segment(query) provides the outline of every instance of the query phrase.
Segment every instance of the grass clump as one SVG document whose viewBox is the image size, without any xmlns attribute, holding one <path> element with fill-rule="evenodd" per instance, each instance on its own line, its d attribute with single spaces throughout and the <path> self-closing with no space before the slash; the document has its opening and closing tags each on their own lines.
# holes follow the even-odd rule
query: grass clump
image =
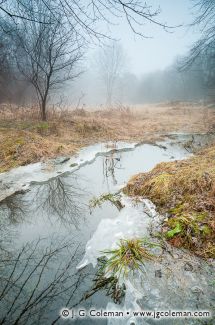
<svg viewBox="0 0 215 325">
<path fill-rule="evenodd" d="M 143 271 L 143 267 L 146 261 L 150 261 L 155 259 L 156 257 L 150 250 L 150 249 L 160 245 L 151 242 L 144 238 L 145 239 L 121 239 L 116 249 L 103 251 L 102 254 L 106 255 L 98 258 L 97 271 L 95 277 L 93 281 L 94 285 L 90 292 L 85 295 L 85 299 L 89 298 L 92 295 L 96 292 L 102 289 L 105 290 L 107 295 L 112 297 L 115 303 L 120 303 L 125 294 L 126 288 L 124 282 L 125 278 L 132 272 L 132 273 L 136 270 Z"/>
<path fill-rule="evenodd" d="M 105 268 L 106 268 L 106 273 L 113 273 L 118 277 L 122 275 L 123 277 L 128 275 L 130 271 L 141 270 L 143 265 L 144 265 L 145 261 L 153 260 L 156 256 L 148 250 L 158 245 L 150 242 L 145 239 L 132 239 L 128 240 L 123 238 L 118 245 L 118 249 L 103 251 L 108 257 Z"/>
<path fill-rule="evenodd" d="M 164 224 L 163 231 L 167 240 L 172 244 L 178 247 L 184 247 L 189 249 L 198 255 L 207 258 L 215 258 L 215 163 L 215 145 L 200 152 L 191 158 L 181 161 L 168 162 L 158 164 L 151 172 L 138 174 L 131 179 L 123 190 L 124 193 L 131 196 L 141 196 L 149 199 L 155 204 L 161 213 L 167 213 L 168 219 Z"/>
<path fill-rule="evenodd" d="M 119 193 L 106 193 L 108 194 L 104 194 L 98 197 L 94 197 L 90 200 L 89 205 L 90 209 L 93 209 L 97 207 L 101 207 L 104 202 L 108 201 L 110 202 L 117 207 L 118 210 L 121 210 L 123 207 L 122 203 L 120 201 L 120 197 Z"/>
</svg>

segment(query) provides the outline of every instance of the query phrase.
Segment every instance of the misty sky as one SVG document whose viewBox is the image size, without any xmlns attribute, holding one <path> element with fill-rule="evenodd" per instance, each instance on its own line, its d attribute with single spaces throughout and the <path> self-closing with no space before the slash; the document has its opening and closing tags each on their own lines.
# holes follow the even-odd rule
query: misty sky
<svg viewBox="0 0 215 325">
<path fill-rule="evenodd" d="M 161 8 L 161 14 L 156 18 L 161 22 L 165 23 L 170 26 L 174 26 L 183 25 L 174 29 L 172 33 L 166 32 L 162 27 L 146 22 L 140 31 L 145 35 L 153 38 L 143 38 L 133 33 L 125 19 L 122 21 L 117 20 L 117 25 L 111 26 L 103 24 L 104 29 L 109 29 L 109 34 L 115 39 L 119 39 L 125 54 L 126 61 L 124 72 L 134 73 L 140 81 L 142 77 L 146 77 L 148 73 L 159 71 L 171 66 L 178 57 L 187 54 L 194 41 L 200 37 L 197 28 L 195 30 L 189 26 L 193 20 L 195 11 L 193 7 L 193 0 L 148 0 L 146 3 L 152 5 L 154 9 Z M 97 68 L 98 63 L 97 60 L 99 51 L 101 51 L 101 46 L 94 44 L 88 51 L 85 58 L 85 72 L 79 80 L 74 83 L 71 92 L 71 98 L 77 100 L 80 96 L 80 94 L 84 94 L 83 102 L 97 104 L 104 103 L 105 99 L 104 85 L 101 81 Z"/>
<path fill-rule="evenodd" d="M 185 54 L 188 51 L 189 47 L 198 36 L 198 32 L 186 26 L 191 23 L 193 18 L 192 13 L 194 12 L 192 0 L 182 0 L 178 1 L 168 0 L 151 0 L 146 2 L 156 8 L 160 6 L 162 11 L 159 17 L 159 21 L 164 22 L 171 26 L 184 25 L 181 27 L 174 29 L 172 33 L 165 32 L 162 28 L 149 23 L 147 23 L 142 27 L 142 31 L 145 35 L 153 37 L 150 39 L 145 39 L 138 36 L 133 33 L 125 21 L 121 22 L 120 25 L 111 27 L 111 33 L 113 37 L 121 40 L 121 43 L 128 59 L 127 67 L 126 68 L 137 75 L 141 75 L 151 71 L 163 69 L 172 64 L 174 60 L 177 56 Z"/>
</svg>

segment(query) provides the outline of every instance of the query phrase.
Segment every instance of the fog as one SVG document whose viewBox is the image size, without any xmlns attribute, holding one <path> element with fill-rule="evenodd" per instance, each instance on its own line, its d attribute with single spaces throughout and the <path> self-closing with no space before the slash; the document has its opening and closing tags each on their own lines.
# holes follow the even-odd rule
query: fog
<svg viewBox="0 0 215 325">
<path fill-rule="evenodd" d="M 180 66 L 180 59 L 187 55 L 192 43 L 196 41 L 199 36 L 199 32 L 198 28 L 190 27 L 195 13 L 194 3 L 189 0 L 184 0 L 176 2 L 169 0 L 154 0 L 149 2 L 155 9 L 160 7 L 161 11 L 158 19 L 162 22 L 167 22 L 169 26 L 176 27 L 167 31 L 159 26 L 152 24 L 144 24 L 143 31 L 146 37 L 142 37 L 132 32 L 125 19 L 110 27 L 111 35 L 116 41 L 116 46 L 120 46 L 123 52 L 124 59 L 123 64 L 123 68 L 114 85 L 113 94 L 113 104 L 141 104 L 173 100 L 200 100 L 208 96 L 205 87 L 203 74 L 195 68 L 185 72 L 179 72 Z M 99 71 L 98 60 L 99 53 L 107 51 L 112 41 L 107 40 L 101 44 L 95 44 L 90 47 L 85 56 L 83 72 L 80 78 L 69 87 L 65 93 L 68 102 L 75 106 L 77 102 L 82 106 L 102 106 L 106 105 L 106 95 L 105 84 L 101 79 L 101 71 Z"/>
<path fill-rule="evenodd" d="M 209 94 L 208 78 L 211 68 L 205 60 L 203 52 L 184 69 L 184 62 L 189 55 L 189 51 L 201 36 L 202 31 L 199 25 L 191 26 L 197 14 L 196 1 L 188 0 L 175 1 L 167 0 L 150 0 L 146 12 L 150 12 L 150 19 L 142 20 L 133 26 L 127 16 L 122 13 L 118 15 L 112 15 L 111 10 L 107 10 L 106 17 L 101 16 L 96 26 L 90 21 L 93 26 L 90 31 L 82 25 L 85 16 L 81 17 L 80 21 L 73 22 L 73 29 L 71 30 L 71 21 L 62 16 L 61 8 L 56 6 L 55 16 L 39 0 L 36 5 L 41 7 L 39 11 L 34 11 L 34 2 L 30 2 L 28 7 L 23 0 L 26 15 L 30 14 L 30 20 L 22 19 L 12 20 L 3 13 L 1 24 L 1 38 L 0 51 L 1 57 L 0 82 L 1 86 L 0 95 L 0 102 L 15 102 L 22 105 L 34 104 L 41 95 L 39 106 L 54 103 L 74 107 L 106 107 L 120 104 L 133 105 L 177 100 L 188 101 L 195 101 L 207 99 Z M 57 15 L 61 21 L 59 27 L 55 21 L 57 30 L 57 39 L 55 44 L 59 44 L 63 34 L 66 46 L 64 50 L 56 60 L 57 64 L 57 76 L 52 76 L 54 85 L 53 90 L 48 89 L 47 96 L 45 92 L 48 62 L 47 43 L 51 40 L 46 36 L 54 32 L 45 27 L 41 28 L 40 18 L 52 20 Z M 43 50 L 42 59 L 37 47 L 38 40 Z M 35 63 L 39 57 L 41 62 L 37 62 L 37 70 L 33 71 Z M 22 9 L 20 0 L 16 2 L 20 11 Z M 39 33 L 40 28 L 44 36 L 40 40 Z M 68 58 L 70 51 L 76 56 Z M 39 31 L 34 35 L 35 25 Z M 47 0 L 52 6 L 53 0 Z M 9 0 L 4 3 L 13 4 Z M 37 78 L 37 85 L 33 84 Z M 66 69 L 69 63 L 71 68 Z M 52 54 L 56 54 L 56 48 Z M 39 76 L 35 77 L 39 70 Z M 82 10 L 81 14 L 86 15 Z"/>
<path fill-rule="evenodd" d="M 140 74 L 136 74 L 124 66 L 115 79 L 112 91 L 112 100 L 108 102 L 107 99 L 106 81 L 102 79 L 100 70 L 96 68 L 95 64 L 92 64 L 89 70 L 85 71 L 77 81 L 76 80 L 70 89 L 69 86 L 65 95 L 72 106 L 85 107 L 101 107 L 109 105 L 117 105 L 121 104 L 130 105 L 137 105 L 151 103 L 182 100 L 180 101 L 196 101 L 208 99 L 208 93 L 206 73 L 203 68 L 203 62 L 200 60 L 190 68 L 182 71 L 180 69 L 183 63 L 183 57 L 177 57 L 170 66 L 162 70 L 160 69 Z"/>
</svg>

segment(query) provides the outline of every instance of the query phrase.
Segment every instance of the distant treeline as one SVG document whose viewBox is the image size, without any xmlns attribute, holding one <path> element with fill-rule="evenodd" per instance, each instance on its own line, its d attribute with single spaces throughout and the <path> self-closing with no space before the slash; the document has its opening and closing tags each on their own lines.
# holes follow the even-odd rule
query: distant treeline
<svg viewBox="0 0 215 325">
<path fill-rule="evenodd" d="M 188 101 L 205 99 L 209 99 L 213 93 L 211 90 L 211 82 L 209 85 L 209 75 L 207 70 L 201 59 L 197 61 L 183 71 L 183 60 L 177 60 L 177 62 L 168 68 L 162 71 L 157 71 L 144 75 L 138 79 L 133 77 L 133 81 L 128 85 L 132 95 L 128 100 L 135 103 L 140 103 L 159 102 L 171 100 L 179 100 Z M 128 91 L 126 91 L 127 95 Z"/>
<path fill-rule="evenodd" d="M 209 62 L 205 62 L 206 58 L 199 58 L 190 66 L 186 66 L 186 58 L 181 58 L 176 60 L 174 64 L 166 69 L 152 72 L 137 77 L 134 73 L 126 72 L 122 73 L 117 79 L 113 95 L 113 104 L 121 103 L 128 104 L 141 104 L 157 102 L 172 101 L 180 100 L 181 101 L 185 101 L 214 100 L 214 90 L 213 71 L 215 71 L 214 66 L 210 67 Z M 79 97 L 79 93 L 85 94 L 82 99 L 82 103 L 89 105 L 94 105 L 105 104 L 105 90 L 104 85 L 100 82 L 100 78 L 96 74 L 96 72 L 88 70 L 76 83 L 75 90 L 77 98 Z M 93 79 L 93 83 L 89 82 Z"/>
</svg>

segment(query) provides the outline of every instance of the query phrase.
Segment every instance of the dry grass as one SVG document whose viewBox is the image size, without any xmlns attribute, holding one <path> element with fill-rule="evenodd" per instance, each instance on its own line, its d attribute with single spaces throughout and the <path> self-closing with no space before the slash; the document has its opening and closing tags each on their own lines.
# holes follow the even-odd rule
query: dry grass
<svg viewBox="0 0 215 325">
<path fill-rule="evenodd" d="M 35 133 L 25 131 L 21 130 L 8 129 L 4 129 L 0 128 L 0 172 L 6 171 L 11 168 L 23 165 L 42 160 L 46 158 L 50 158 L 59 155 L 63 155 L 69 152 L 74 153 L 76 148 L 75 149 L 75 145 L 63 144 L 60 142 L 47 139 Z"/>
<path fill-rule="evenodd" d="M 81 109 L 71 110 L 67 109 L 61 110 L 53 107 L 48 114 L 48 122 L 41 122 L 39 119 L 39 112 L 34 108 L 28 108 L 5 105 L 0 105 L 0 172 L 5 171 L 13 167 L 26 164 L 59 155 L 72 155 L 77 149 L 86 145 L 101 141 L 153 141 L 158 138 L 160 134 L 179 131 L 183 132 L 206 132 L 212 129 L 215 111 L 199 105 L 187 103 L 168 103 L 170 104 L 151 105 L 131 108 L 122 106 L 114 109 L 93 110 L 89 111 Z"/>
<path fill-rule="evenodd" d="M 161 212 L 168 212 L 168 220 L 164 223 L 163 231 L 167 239 L 174 245 L 179 247 L 183 246 L 193 251 L 198 255 L 206 257 L 215 257 L 215 163 L 215 146 L 202 151 L 193 157 L 183 161 L 170 162 L 158 164 L 153 170 L 147 173 L 138 174 L 132 178 L 124 189 L 125 193 L 132 196 L 141 196 L 149 199 L 156 204 Z"/>
</svg>

